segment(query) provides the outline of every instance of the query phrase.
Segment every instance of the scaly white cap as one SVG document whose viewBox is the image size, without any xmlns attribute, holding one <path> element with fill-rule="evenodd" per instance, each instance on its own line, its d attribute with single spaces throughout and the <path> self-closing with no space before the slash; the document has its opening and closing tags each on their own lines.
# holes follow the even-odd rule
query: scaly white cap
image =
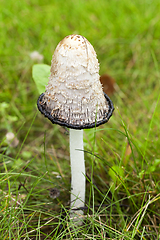
<svg viewBox="0 0 160 240">
<path fill-rule="evenodd" d="M 52 59 L 51 69 L 51 73 L 48 84 L 46 87 L 46 92 L 39 97 L 38 102 L 38 107 L 40 111 L 54 123 L 55 123 L 72 128 L 78 129 L 89 128 L 97 126 L 108 121 L 114 109 L 111 101 L 107 95 L 103 93 L 102 86 L 99 79 L 99 65 L 96 53 L 93 47 L 85 37 L 78 35 L 69 35 L 62 40 L 57 46 Z"/>
</svg>

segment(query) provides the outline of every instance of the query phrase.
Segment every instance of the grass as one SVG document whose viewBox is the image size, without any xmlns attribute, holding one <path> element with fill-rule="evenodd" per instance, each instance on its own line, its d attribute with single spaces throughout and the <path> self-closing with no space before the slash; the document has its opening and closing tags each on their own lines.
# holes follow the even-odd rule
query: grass
<svg viewBox="0 0 160 240">
<path fill-rule="evenodd" d="M 0 106 L 0 149 L 1 153 L 0 194 L 0 239 L 121 239 L 156 240 L 160 238 L 160 183 L 160 140 L 159 136 L 160 128 L 159 120 L 160 112 L 159 92 L 160 84 L 160 57 L 159 42 L 160 20 L 160 4 L 158 0 L 126 1 L 86 0 L 76 1 L 70 0 L 66 1 L 58 0 L 7 1 L 1 0 L 0 21 L 0 55 L 1 59 L 0 72 L 0 79 L 1 83 L 0 94 L 1 101 Z M 84 226 L 74 226 L 73 222 L 67 220 L 69 215 L 70 177 L 68 135 L 66 130 L 61 127 L 52 125 L 37 111 L 36 102 L 39 94 L 32 79 L 32 67 L 36 62 L 30 59 L 30 52 L 36 50 L 44 56 L 43 62 L 50 65 L 51 58 L 56 46 L 65 36 L 73 33 L 77 33 L 85 36 L 95 48 L 101 67 L 100 74 L 107 73 L 115 79 L 120 89 L 111 98 L 115 107 L 114 114 L 108 123 L 96 129 L 85 130 L 85 153 L 87 176 L 87 190 Z M 5 137 L 7 132 L 13 132 L 20 141 L 15 149 L 8 144 Z M 54 199 L 50 198 L 49 193 L 52 188 L 60 190 L 60 196 Z"/>
</svg>

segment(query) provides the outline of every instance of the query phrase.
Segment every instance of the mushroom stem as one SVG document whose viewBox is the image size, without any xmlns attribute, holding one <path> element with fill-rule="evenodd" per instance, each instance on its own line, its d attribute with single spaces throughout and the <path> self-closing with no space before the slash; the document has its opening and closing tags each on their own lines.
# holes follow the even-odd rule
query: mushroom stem
<svg viewBox="0 0 160 240">
<path fill-rule="evenodd" d="M 80 130 L 70 129 L 70 152 L 71 172 L 71 217 L 76 217 L 77 214 L 77 218 L 75 218 L 75 221 L 79 221 L 78 219 L 78 215 L 83 215 L 83 210 L 74 211 L 74 209 L 84 207 L 85 201 L 85 181 L 86 183 L 85 174 L 85 166 L 83 146 L 83 130 Z"/>
</svg>

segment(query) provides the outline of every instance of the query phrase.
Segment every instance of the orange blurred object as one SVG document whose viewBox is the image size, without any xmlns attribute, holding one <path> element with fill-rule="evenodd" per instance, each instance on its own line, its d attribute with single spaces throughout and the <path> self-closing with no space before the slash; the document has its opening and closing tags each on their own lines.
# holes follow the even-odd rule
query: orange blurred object
<svg viewBox="0 0 160 240">
<path fill-rule="evenodd" d="M 100 76 L 100 81 L 103 87 L 103 91 L 109 96 L 111 96 L 115 91 L 115 80 L 107 74 L 104 74 Z"/>
</svg>

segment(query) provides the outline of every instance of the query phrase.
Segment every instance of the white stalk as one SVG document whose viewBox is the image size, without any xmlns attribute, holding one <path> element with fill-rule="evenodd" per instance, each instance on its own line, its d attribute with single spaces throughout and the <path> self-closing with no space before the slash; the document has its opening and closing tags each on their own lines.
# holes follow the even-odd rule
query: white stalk
<svg viewBox="0 0 160 240">
<path fill-rule="evenodd" d="M 83 215 L 83 210 L 74 211 L 75 207 L 76 208 L 84 207 L 85 201 L 85 181 L 86 183 L 85 174 L 85 166 L 83 146 L 83 130 L 80 130 L 70 129 L 70 152 L 71 172 L 71 213 L 70 217 L 75 217 L 76 215 L 75 221 L 79 221 L 80 214 L 81 215 Z"/>
</svg>

